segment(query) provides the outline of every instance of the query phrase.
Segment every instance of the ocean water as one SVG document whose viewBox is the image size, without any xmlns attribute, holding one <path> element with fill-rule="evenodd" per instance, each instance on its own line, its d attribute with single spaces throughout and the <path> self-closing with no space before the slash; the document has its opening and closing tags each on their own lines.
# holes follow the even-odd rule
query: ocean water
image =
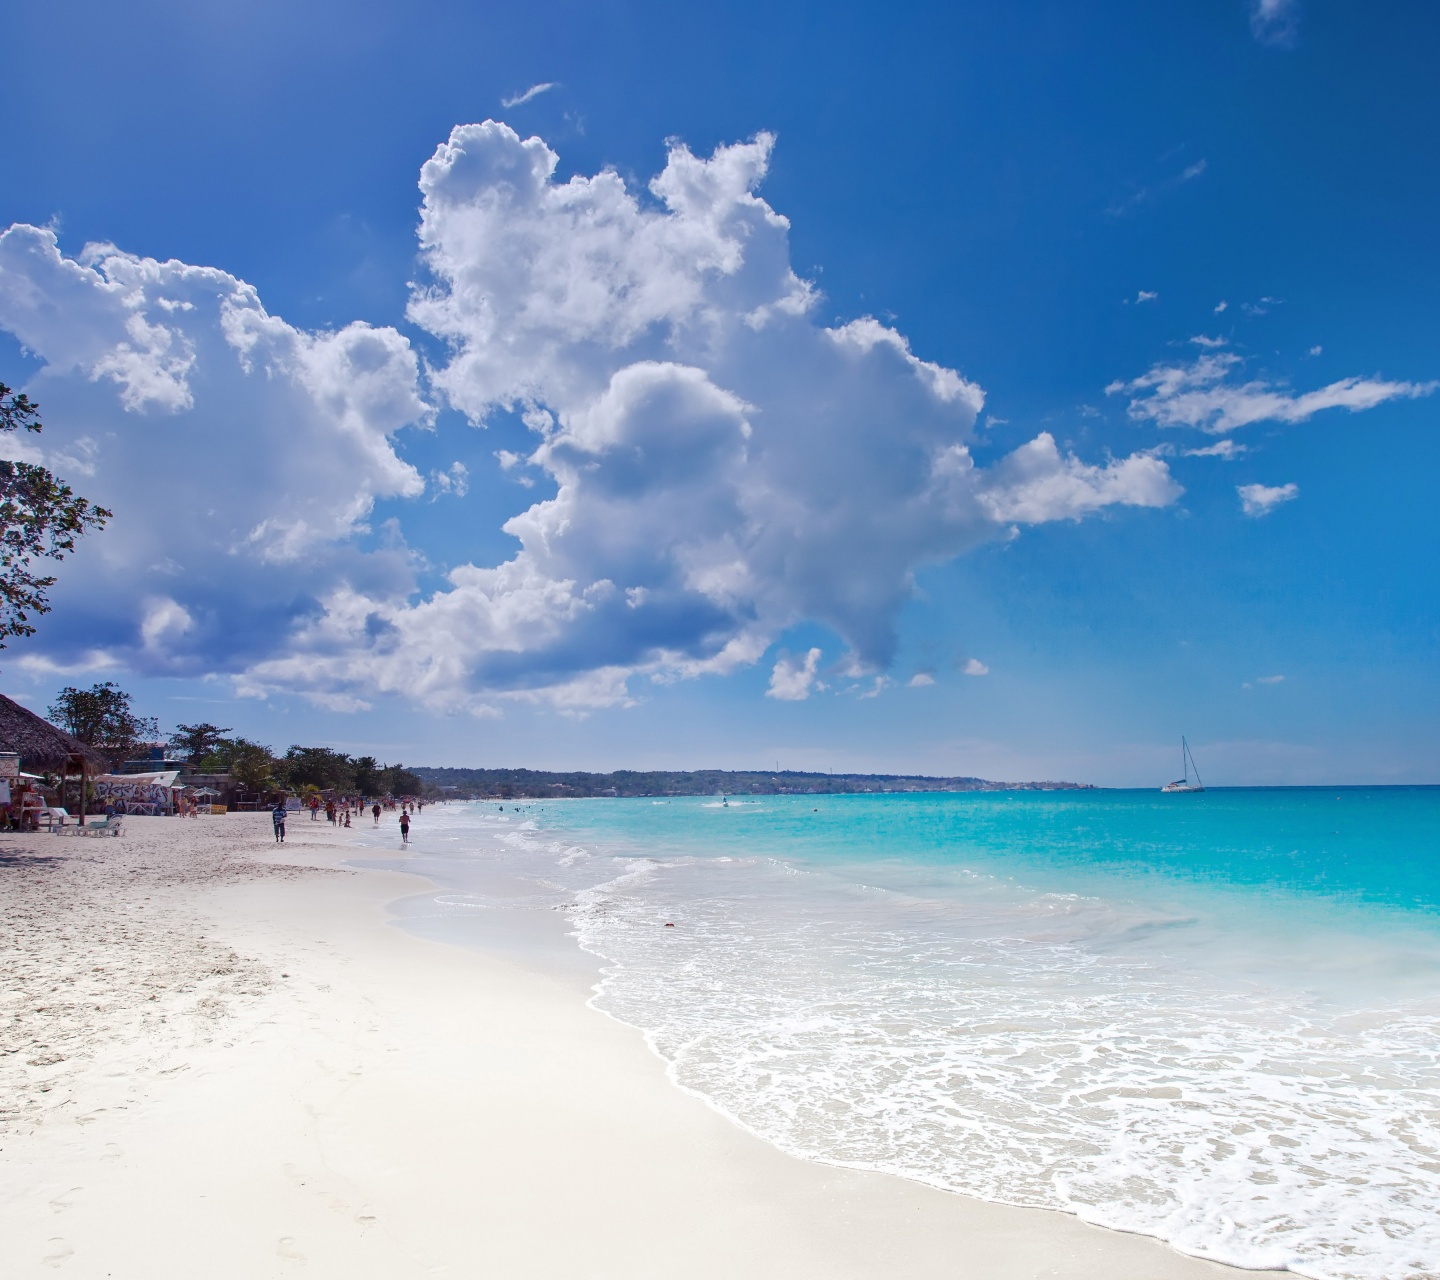
<svg viewBox="0 0 1440 1280">
<path fill-rule="evenodd" d="M 556 911 L 602 968 L 593 1004 L 642 1030 L 677 1084 L 796 1156 L 890 1173 L 986 1199 L 1066 1210 L 1098 1224 L 1155 1236 L 1199 1257 L 1338 1280 L 1440 1277 L 1440 789 L 1213 790 L 1199 795 L 1111 792 L 815 797 L 479 803 L 428 808 L 416 824 L 416 869 L 444 887 L 408 909 L 415 927 L 431 924 L 483 943 L 512 911 Z"/>
</svg>

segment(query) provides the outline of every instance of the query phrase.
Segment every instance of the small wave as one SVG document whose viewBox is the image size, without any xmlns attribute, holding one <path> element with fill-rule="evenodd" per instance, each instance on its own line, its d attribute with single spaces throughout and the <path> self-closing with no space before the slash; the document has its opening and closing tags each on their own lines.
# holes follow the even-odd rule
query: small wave
<svg viewBox="0 0 1440 1280">
<path fill-rule="evenodd" d="M 437 905 L 454 909 L 473 910 L 548 909 L 555 906 L 559 900 L 553 893 L 547 894 L 517 895 L 509 896 L 460 893 L 436 895 L 433 900 Z"/>
<path fill-rule="evenodd" d="M 892 894 L 882 916 L 862 914 L 849 896 L 815 894 L 805 908 L 782 860 L 727 863 L 676 860 L 635 868 L 579 897 L 571 915 L 583 946 L 609 961 L 594 1004 L 643 1030 L 677 1082 L 791 1154 L 840 1165 L 885 1171 L 987 1199 L 1066 1210 L 1108 1227 L 1161 1237 L 1190 1254 L 1251 1268 L 1286 1268 L 1330 1280 L 1420 1280 L 1440 1249 L 1440 1016 L 1377 1017 L 1362 1034 L 1319 1012 L 1260 991 L 1236 991 L 1136 956 L 1119 956 L 1015 927 L 1038 908 L 1034 897 L 1016 901 L 1007 927 L 997 903 L 987 907 L 988 930 L 975 937 L 935 931 L 933 912 L 909 922 Z M 1086 909 L 1095 939 L 1143 941 L 1193 926 L 1194 920 L 1128 914 L 1092 900 Z"/>
</svg>

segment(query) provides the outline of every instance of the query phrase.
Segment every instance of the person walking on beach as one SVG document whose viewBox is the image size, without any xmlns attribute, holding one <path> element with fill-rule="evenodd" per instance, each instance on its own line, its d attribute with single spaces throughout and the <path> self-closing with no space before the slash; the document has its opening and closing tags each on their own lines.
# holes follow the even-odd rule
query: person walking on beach
<svg viewBox="0 0 1440 1280">
<path fill-rule="evenodd" d="M 408 812 L 402 810 L 399 820 L 399 824 L 402 837 L 402 843 L 408 844 L 408 838 L 410 826 L 410 821 Z"/>
<path fill-rule="evenodd" d="M 381 813 L 381 805 L 377 800 L 372 807 L 372 813 L 374 821 L 374 825 L 378 827 Z"/>
<path fill-rule="evenodd" d="M 272 820 L 276 843 L 285 844 L 285 826 L 287 813 L 284 799 L 282 797 L 272 810 Z"/>
</svg>

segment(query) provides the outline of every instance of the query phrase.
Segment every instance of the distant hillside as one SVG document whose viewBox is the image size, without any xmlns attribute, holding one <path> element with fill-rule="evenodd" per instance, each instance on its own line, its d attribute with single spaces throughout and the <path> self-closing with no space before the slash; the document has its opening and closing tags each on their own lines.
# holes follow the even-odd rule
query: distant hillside
<svg viewBox="0 0 1440 1280">
<path fill-rule="evenodd" d="M 701 795 L 852 794 L 899 792 L 949 792 L 1095 789 L 1089 785 L 1066 782 L 998 782 L 975 777 L 939 777 L 903 775 L 704 770 L 691 772 L 622 770 L 606 774 L 579 772 L 552 772 L 523 769 L 478 769 L 411 766 L 411 770 L 428 784 L 463 798 L 643 797 Z"/>
</svg>

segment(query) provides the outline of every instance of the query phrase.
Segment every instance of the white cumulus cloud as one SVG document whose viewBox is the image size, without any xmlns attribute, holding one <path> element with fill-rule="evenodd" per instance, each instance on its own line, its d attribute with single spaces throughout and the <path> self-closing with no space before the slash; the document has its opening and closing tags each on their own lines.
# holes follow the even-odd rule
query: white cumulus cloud
<svg viewBox="0 0 1440 1280">
<path fill-rule="evenodd" d="M 670 679 L 754 663 L 787 627 L 804 619 L 828 624 L 869 668 L 885 668 L 894 655 L 896 619 L 920 566 L 950 558 L 1015 524 L 1076 518 L 1110 505 L 1162 505 L 1179 493 L 1161 462 L 1140 457 L 1092 465 L 1062 454 L 1046 434 L 989 470 L 976 467 L 967 446 L 983 392 L 954 370 L 916 355 L 903 335 L 870 317 L 828 327 L 814 315 L 815 290 L 790 267 L 787 221 L 756 194 L 774 143 L 767 134 L 699 158 L 677 143 L 643 201 L 612 171 L 555 182 L 556 155 L 541 141 L 492 122 L 457 128 L 422 169 L 421 246 L 432 280 L 412 297 L 410 319 L 449 343 L 450 359 L 433 372 L 434 384 L 478 425 L 500 410 L 519 411 L 536 438 L 528 463 L 554 481 L 557 492 L 506 523 L 522 550 L 505 566 L 455 570 L 447 590 L 419 603 L 337 593 L 298 639 L 294 658 L 257 667 L 252 677 L 284 688 L 315 679 L 346 686 L 493 697 L 624 698 L 626 673 Z M 593 686 L 588 674 L 602 663 L 614 678 Z M 443 634 L 444 659 L 430 656 Z"/>
<path fill-rule="evenodd" d="M 989 667 L 984 663 L 972 657 L 964 664 L 963 673 L 968 676 L 984 676 L 990 673 Z"/>
<path fill-rule="evenodd" d="M 163 598 L 151 601 L 146 610 L 140 629 L 143 644 L 148 648 L 160 647 L 170 635 L 182 635 L 191 629 L 194 620 L 184 607 L 172 599 Z"/>
<path fill-rule="evenodd" d="M 1137 454 L 1101 465 L 1087 464 L 1072 456 L 1062 456 L 1051 434 L 1043 433 L 1003 458 L 981 481 L 979 496 L 981 504 L 997 522 L 1037 523 L 1066 519 L 1077 519 L 1111 505 L 1158 507 L 1169 505 L 1183 492 L 1163 462 L 1151 455 Z"/>
<path fill-rule="evenodd" d="M 791 625 L 815 621 L 834 631 L 858 667 L 883 674 L 895 654 L 897 620 L 918 571 L 1027 524 L 1078 519 L 1111 506 L 1164 507 L 1181 493 L 1162 461 L 1148 453 L 1091 463 L 1062 451 L 1047 432 L 984 468 L 968 448 L 984 392 L 956 370 L 918 355 L 899 331 L 870 317 L 829 325 L 818 317 L 815 288 L 791 269 L 788 221 L 757 195 L 774 143 L 768 134 L 699 158 L 678 142 L 644 194 L 610 170 L 556 182 L 556 153 L 494 121 L 457 127 L 422 168 L 420 246 L 427 277 L 412 293 L 408 318 L 445 344 L 429 376 L 432 393 L 482 427 L 494 414 L 516 412 L 533 434 L 528 454 L 500 451 L 500 466 L 547 481 L 547 496 L 504 524 L 520 549 L 501 565 L 463 563 L 464 528 L 456 521 L 447 583 L 428 595 L 414 591 L 400 519 L 384 548 L 363 555 L 354 547 L 377 497 L 418 497 L 426 482 L 393 451 L 395 431 L 431 420 L 413 352 L 396 331 L 355 324 L 334 333 L 305 333 L 266 313 L 253 289 L 220 271 L 134 258 L 106 248 L 75 262 L 61 257 L 50 233 L 17 228 L 0 254 L 0 321 L 48 363 L 38 385 L 101 442 L 98 477 L 111 465 L 132 538 L 102 541 L 132 580 L 185 609 L 193 625 L 164 635 L 198 654 L 230 616 L 249 609 L 244 650 L 215 660 L 253 694 L 290 690 L 339 706 L 393 692 L 437 709 L 492 714 L 508 700 L 572 710 L 632 702 L 636 677 L 671 680 L 757 663 Z M 199 591 L 192 566 L 226 556 L 227 588 Z M 182 456 L 218 479 L 172 487 L 169 468 Z M 432 493 L 463 493 L 467 472 L 432 472 Z M 129 633 L 116 621 L 116 644 L 139 646 L 143 614 L 132 605 Z M 258 607 L 270 569 L 271 608 Z"/>
<path fill-rule="evenodd" d="M 1128 414 L 1134 421 L 1150 420 L 1163 427 L 1192 427 L 1218 435 L 1264 421 L 1299 423 L 1327 409 L 1341 408 L 1358 413 L 1392 400 L 1423 397 L 1434 393 L 1440 382 L 1417 383 L 1350 376 L 1313 391 L 1296 394 L 1281 385 L 1257 379 L 1242 381 L 1235 376 L 1243 367 L 1243 358 L 1231 352 L 1209 352 L 1188 364 L 1156 365 L 1145 374 L 1130 381 L 1117 380 L 1106 388 L 1107 394 L 1129 396 Z"/>
<path fill-rule="evenodd" d="M 52 662 L 124 660 L 142 669 L 208 671 L 267 656 L 284 638 L 309 589 L 337 574 L 391 589 L 410 580 L 402 557 L 356 555 L 352 544 L 378 498 L 418 495 L 424 482 L 393 450 L 393 435 L 407 424 L 427 422 L 432 412 L 419 391 L 417 357 L 399 332 L 356 323 L 334 332 L 302 332 L 266 312 L 253 288 L 223 271 L 137 257 L 103 244 L 66 258 L 50 230 L 17 224 L 0 235 L 0 321 L 44 366 L 26 390 L 40 402 L 45 432 L 21 444 L 116 514 L 104 533 L 87 539 L 66 566 L 44 634 Z"/>
<path fill-rule="evenodd" d="M 782 701 L 801 701 L 809 698 L 813 688 L 819 687 L 817 679 L 818 664 L 822 656 L 822 650 L 812 647 L 804 655 L 782 656 L 777 660 L 773 668 L 766 696 Z"/>
<path fill-rule="evenodd" d="M 1298 497 L 1298 487 L 1294 482 L 1279 486 L 1268 486 L 1256 483 L 1236 487 L 1236 491 L 1241 500 L 1243 515 L 1252 518 L 1259 518 L 1267 515 L 1278 506 Z"/>
</svg>

